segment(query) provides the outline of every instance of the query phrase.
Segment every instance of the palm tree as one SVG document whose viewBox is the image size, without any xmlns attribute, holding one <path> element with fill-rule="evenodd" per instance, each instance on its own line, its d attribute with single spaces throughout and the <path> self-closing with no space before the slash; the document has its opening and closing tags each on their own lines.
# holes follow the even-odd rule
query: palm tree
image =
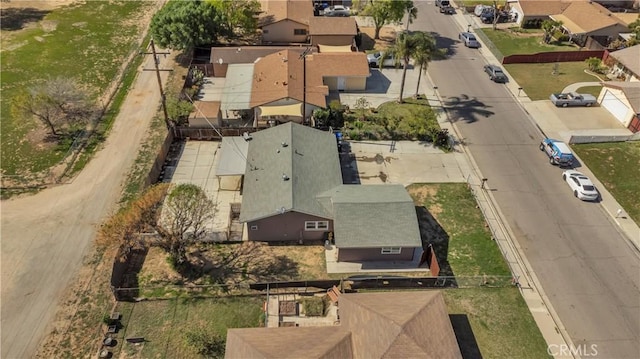
<svg viewBox="0 0 640 359">
<path fill-rule="evenodd" d="M 550 43 L 552 37 L 555 31 L 559 29 L 563 24 L 562 21 L 557 21 L 549 19 L 543 21 L 541 26 L 544 32 L 543 36 L 543 40 L 546 44 Z"/>
<path fill-rule="evenodd" d="M 392 54 L 397 67 L 402 63 L 403 71 L 401 85 L 398 103 L 403 103 L 404 88 L 407 69 L 412 58 L 416 63 L 420 65 L 420 70 L 422 70 L 432 58 L 434 54 L 438 53 L 435 43 L 435 39 L 430 34 L 423 32 L 404 32 L 399 34 L 394 45 L 383 54 L 383 59 Z"/>
<path fill-rule="evenodd" d="M 418 97 L 421 78 L 422 72 L 426 73 L 430 61 L 437 58 L 441 58 L 445 55 L 446 49 L 437 49 L 435 38 L 430 33 L 422 32 L 418 32 L 414 34 L 418 43 L 418 47 L 416 52 L 413 56 L 414 64 L 419 66 L 418 80 L 414 97 Z"/>
</svg>

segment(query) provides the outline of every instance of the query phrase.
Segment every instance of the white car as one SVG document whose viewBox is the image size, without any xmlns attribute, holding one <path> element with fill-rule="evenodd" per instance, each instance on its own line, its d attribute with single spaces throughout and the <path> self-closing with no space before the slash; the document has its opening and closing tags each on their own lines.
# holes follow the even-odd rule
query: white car
<svg viewBox="0 0 640 359">
<path fill-rule="evenodd" d="M 351 14 L 350 8 L 340 5 L 334 5 L 336 6 L 331 6 L 327 7 L 324 11 L 324 16 L 337 17 L 349 17 Z"/>
<path fill-rule="evenodd" d="M 581 200 L 585 200 L 594 201 L 599 198 L 599 194 L 591 180 L 586 176 L 580 172 L 573 170 L 568 170 L 563 172 L 562 177 L 568 184 L 573 191 L 575 197 L 579 198 Z"/>
<path fill-rule="evenodd" d="M 387 54 L 387 58 L 386 56 L 383 61 L 382 59 L 382 64 L 380 63 L 382 58 L 383 53 L 379 51 L 367 54 L 367 59 L 370 67 L 396 67 L 396 62 L 392 54 Z M 397 65 L 402 68 L 404 63 L 400 60 Z"/>
</svg>

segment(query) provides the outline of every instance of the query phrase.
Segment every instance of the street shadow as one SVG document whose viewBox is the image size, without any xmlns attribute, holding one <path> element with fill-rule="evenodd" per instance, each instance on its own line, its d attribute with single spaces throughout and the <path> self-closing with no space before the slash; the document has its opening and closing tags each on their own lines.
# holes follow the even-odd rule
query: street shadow
<svg viewBox="0 0 640 359">
<path fill-rule="evenodd" d="M 453 328 L 463 359 L 482 359 L 482 355 L 468 318 L 467 314 L 450 314 L 449 318 Z"/>
<path fill-rule="evenodd" d="M 457 286 L 456 280 L 454 279 L 455 275 L 448 261 L 448 250 L 450 238 L 448 234 L 428 210 L 425 206 L 416 206 L 415 208 L 418 221 L 420 234 L 422 243 L 422 248 L 426 251 L 431 246 L 433 247 L 440 270 L 439 276 L 450 277 L 452 282 L 447 284 L 451 286 Z"/>
<path fill-rule="evenodd" d="M 373 68 L 370 70 L 371 76 L 367 77 L 366 84 L 366 92 L 371 93 L 386 94 L 392 82 L 379 70 L 381 69 Z"/>
<path fill-rule="evenodd" d="M 481 101 L 474 97 L 470 97 L 463 93 L 462 95 L 449 97 L 443 100 L 443 105 L 448 113 L 451 121 L 454 122 L 462 121 L 468 123 L 472 123 L 476 122 L 481 118 L 487 118 L 495 113 L 486 109 L 491 107 L 488 106 Z"/>
<path fill-rule="evenodd" d="M 16 31 L 24 28 L 27 23 L 36 22 L 41 20 L 51 11 L 33 8 L 8 8 L 6 9 L 0 9 L 0 29 L 7 31 Z"/>
</svg>

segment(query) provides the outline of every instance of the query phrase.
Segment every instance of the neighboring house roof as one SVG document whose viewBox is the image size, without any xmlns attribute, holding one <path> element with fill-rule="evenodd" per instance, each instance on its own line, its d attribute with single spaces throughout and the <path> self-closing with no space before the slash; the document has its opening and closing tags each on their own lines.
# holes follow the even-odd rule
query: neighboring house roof
<svg viewBox="0 0 640 359">
<path fill-rule="evenodd" d="M 313 16 L 313 3 L 308 0 L 262 0 L 261 5 L 263 12 L 259 17 L 259 26 L 266 26 L 286 19 L 297 22 L 301 24 L 308 25 L 310 20 Z"/>
<path fill-rule="evenodd" d="M 225 82 L 221 98 L 221 111 L 249 109 L 252 108 L 251 103 L 251 93 L 254 69 L 254 64 L 250 63 L 249 64 L 244 63 L 240 64 L 233 64 L 229 65 L 226 74 Z"/>
<path fill-rule="evenodd" d="M 462 358 L 462 357 L 441 291 L 415 291 L 407 292 L 363 293 L 343 294 L 339 296 L 340 325 L 328 327 L 308 327 L 229 329 L 227 335 L 226 350 L 225 357 L 230 359 L 251 357 L 256 358 L 434 358 Z"/>
<path fill-rule="evenodd" d="M 300 54 L 306 50 L 306 47 L 296 46 L 242 46 L 238 47 L 212 47 L 211 49 L 210 62 L 214 64 L 223 63 L 229 64 L 244 63 L 254 63 L 257 59 L 274 53 L 278 51 L 289 50 L 296 52 Z M 311 50 L 316 50 L 312 46 Z"/>
<path fill-rule="evenodd" d="M 631 72 L 637 77 L 640 78 L 640 45 L 636 45 L 624 49 L 615 51 L 610 53 L 609 56 L 613 57 L 617 61 Z"/>
<path fill-rule="evenodd" d="M 555 14 L 549 15 L 552 19 L 563 22 L 563 27 L 574 34 L 586 34 L 612 26 L 618 25 L 626 27 L 617 17 L 613 16 L 611 12 L 601 5 L 595 2 L 589 1 L 576 1 L 571 3 L 559 14 Z"/>
<path fill-rule="evenodd" d="M 316 200 L 316 195 L 342 184 L 342 177 L 336 143 L 336 139 L 333 134 L 290 122 L 254 133 L 248 149 L 240 221 L 245 222 L 269 217 L 285 211 L 293 211 L 330 219 L 332 215 Z M 283 180 L 284 175 L 289 180 Z"/>
<path fill-rule="evenodd" d="M 366 248 L 390 246 L 409 247 L 421 247 L 421 240 L 414 202 L 404 187 L 399 184 L 386 184 L 384 185 L 342 185 L 319 195 L 322 203 L 333 213 L 336 244 L 339 248 Z"/>
<path fill-rule="evenodd" d="M 622 91 L 632 107 L 633 112 L 636 114 L 640 114 L 640 82 L 637 81 L 631 82 L 611 81 L 607 81 L 602 83 L 603 86 L 620 90 Z"/>
<path fill-rule="evenodd" d="M 306 103 L 321 107 L 326 107 L 326 97 L 328 94 L 328 87 L 323 84 L 321 76 L 309 76 L 311 69 L 309 65 L 307 65 L 306 85 L 303 72 L 304 62 L 299 53 L 291 50 L 282 50 L 259 59 L 255 62 L 251 96 L 251 107 L 260 106 L 284 99 L 294 99 L 301 102 L 304 100 L 304 92 L 306 92 Z"/>
<path fill-rule="evenodd" d="M 357 33 L 357 25 L 354 17 L 330 17 L 316 16 L 309 19 L 309 33 L 311 36 L 326 35 L 342 35 L 355 36 Z"/>
<path fill-rule="evenodd" d="M 311 77 L 319 77 L 319 78 L 331 76 L 350 77 L 367 77 L 371 74 L 366 54 L 362 52 L 352 52 L 348 53 L 342 52 L 326 52 L 314 54 L 307 58 L 307 81 Z"/>
<path fill-rule="evenodd" d="M 194 108 L 192 112 L 190 113 L 189 117 L 190 119 L 201 118 L 206 118 L 210 121 L 217 121 L 218 113 L 220 109 L 220 101 L 201 101 L 197 100 L 193 102 Z"/>
<path fill-rule="evenodd" d="M 563 1 L 557 0 L 553 1 L 539 0 L 519 0 L 518 4 L 522 10 L 524 16 L 548 16 L 553 14 L 557 14 L 561 13 L 564 9 L 570 5 L 570 1 Z"/>
<path fill-rule="evenodd" d="M 243 137 L 237 136 L 226 136 L 222 138 L 221 144 L 220 153 L 216 167 L 216 176 L 228 176 L 241 175 L 245 174 L 246 166 L 246 161 L 248 149 L 248 142 Z"/>
</svg>

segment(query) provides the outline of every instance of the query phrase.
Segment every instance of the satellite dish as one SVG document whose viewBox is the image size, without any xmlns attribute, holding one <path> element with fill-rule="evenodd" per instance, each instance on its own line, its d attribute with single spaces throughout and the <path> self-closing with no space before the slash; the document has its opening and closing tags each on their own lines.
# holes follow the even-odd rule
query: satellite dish
<svg viewBox="0 0 640 359">
<path fill-rule="evenodd" d="M 223 62 L 224 62 L 222 58 L 219 58 L 218 61 L 219 64 L 223 64 Z"/>
</svg>

